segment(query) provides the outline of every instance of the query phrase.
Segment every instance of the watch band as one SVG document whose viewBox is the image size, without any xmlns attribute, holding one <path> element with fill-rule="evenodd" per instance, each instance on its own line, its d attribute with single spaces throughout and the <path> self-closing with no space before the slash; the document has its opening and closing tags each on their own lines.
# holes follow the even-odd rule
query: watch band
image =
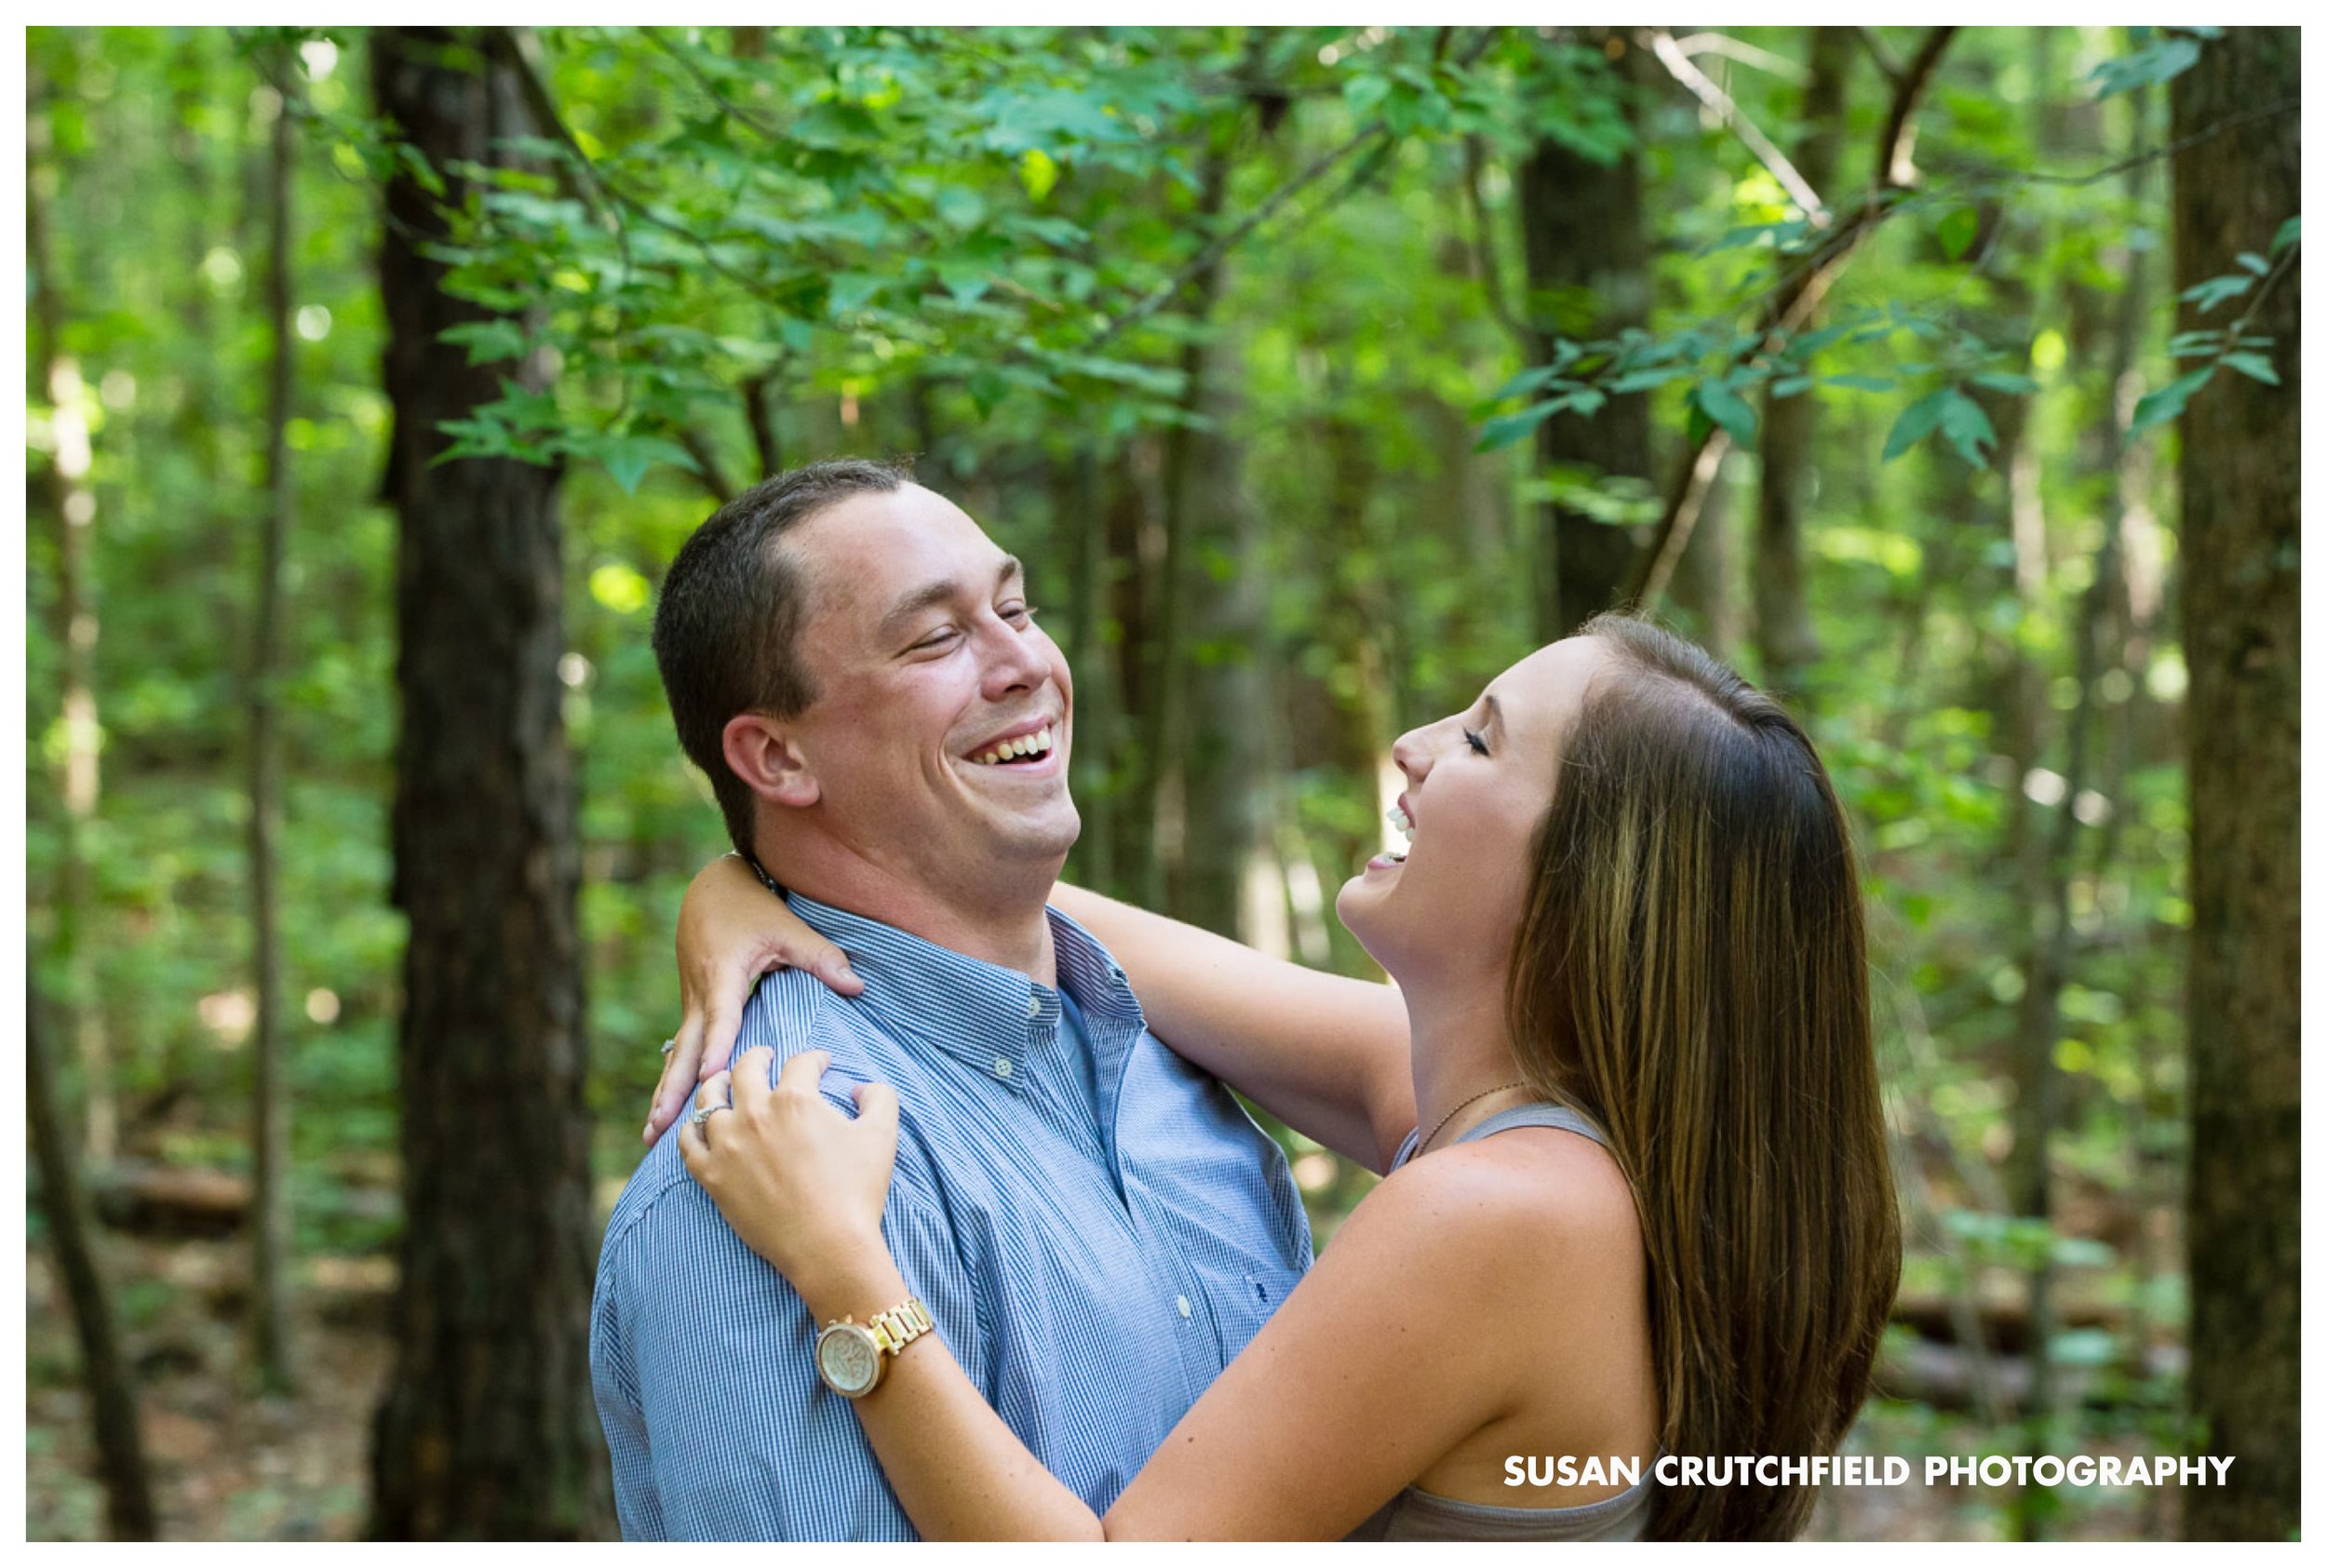
<svg viewBox="0 0 2327 1568">
<path fill-rule="evenodd" d="M 919 1297 L 913 1297 L 896 1307 L 869 1318 L 867 1324 L 882 1353 L 894 1355 L 909 1343 L 933 1330 L 934 1325 Z"/>
</svg>

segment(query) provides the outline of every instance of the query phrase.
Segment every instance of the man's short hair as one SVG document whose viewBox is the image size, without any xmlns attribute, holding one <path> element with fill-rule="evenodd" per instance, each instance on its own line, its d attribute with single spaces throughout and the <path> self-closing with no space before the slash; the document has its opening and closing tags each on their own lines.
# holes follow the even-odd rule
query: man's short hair
<svg viewBox="0 0 2327 1568">
<path fill-rule="evenodd" d="M 681 547 L 664 580 L 653 623 L 652 645 L 678 736 L 688 757 L 709 776 L 733 844 L 747 856 L 753 853 L 754 795 L 724 761 L 722 733 L 730 718 L 749 711 L 790 718 L 816 700 L 816 689 L 796 642 L 809 605 L 800 561 L 780 542 L 793 528 L 854 494 L 895 492 L 912 481 L 910 461 L 848 458 L 813 462 L 768 478 L 719 509 Z"/>
</svg>

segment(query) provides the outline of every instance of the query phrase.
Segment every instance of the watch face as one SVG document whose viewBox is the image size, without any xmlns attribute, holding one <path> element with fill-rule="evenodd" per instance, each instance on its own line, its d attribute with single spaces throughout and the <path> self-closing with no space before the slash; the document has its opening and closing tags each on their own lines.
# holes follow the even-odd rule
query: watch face
<svg viewBox="0 0 2327 1568">
<path fill-rule="evenodd" d="M 868 1331 L 853 1324 L 840 1324 L 827 1330 L 816 1342 L 817 1367 L 828 1385 L 846 1397 L 859 1394 L 870 1388 L 878 1376 L 880 1353 Z"/>
</svg>

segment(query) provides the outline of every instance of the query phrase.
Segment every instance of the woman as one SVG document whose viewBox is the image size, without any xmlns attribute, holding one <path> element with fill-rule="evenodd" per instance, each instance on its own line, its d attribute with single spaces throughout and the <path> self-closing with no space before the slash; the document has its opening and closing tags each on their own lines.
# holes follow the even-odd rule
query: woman
<svg viewBox="0 0 2327 1568">
<path fill-rule="evenodd" d="M 1159 1036 L 1298 1129 L 1390 1171 L 1249 1347 L 1204 1395 L 1102 1519 L 1036 1464 L 938 1342 L 908 1346 L 856 1413 L 902 1506 L 928 1537 L 1786 1537 L 1802 1529 L 1813 1499 L 1808 1486 L 1656 1487 L 1655 1456 L 1830 1453 L 1860 1407 L 1898 1278 L 1900 1243 L 1871 1043 L 1863 920 L 1844 815 L 1809 741 L 1784 711 L 1702 651 L 1642 622 L 1606 616 L 1503 672 L 1472 709 L 1399 739 L 1407 854 L 1378 856 L 1341 890 L 1337 912 L 1398 987 L 1307 977 L 1204 934 L 1061 888 L 1058 904 L 1116 950 Z M 767 1088 L 767 1061 L 750 1056 L 704 1087 L 700 1103 L 733 1108 L 681 1131 L 686 1161 L 742 1238 L 785 1274 L 821 1322 L 866 1314 L 909 1296 L 879 1229 L 896 1138 L 894 1098 L 869 1092 L 853 1121 L 820 1098 L 813 1052 Z M 844 973 L 824 944 L 742 880 L 741 866 L 706 871 L 681 919 L 692 1016 L 668 1079 L 686 1082 L 709 1032 L 720 1055 L 751 974 L 777 958 Z M 726 1021 L 699 1019 L 707 983 Z M 1405 1081 L 1380 1065 L 1404 1048 Z"/>
</svg>

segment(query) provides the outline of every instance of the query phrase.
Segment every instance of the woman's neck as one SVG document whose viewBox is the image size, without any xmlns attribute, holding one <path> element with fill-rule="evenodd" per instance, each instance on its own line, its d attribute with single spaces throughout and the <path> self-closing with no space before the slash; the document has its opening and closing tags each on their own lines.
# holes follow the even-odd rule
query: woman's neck
<svg viewBox="0 0 2327 1568">
<path fill-rule="evenodd" d="M 1521 1092 L 1492 1092 L 1522 1082 L 1523 1077 L 1510 1048 L 1505 1019 L 1503 976 L 1499 973 L 1487 980 L 1457 987 L 1409 989 L 1406 991 L 1412 1047 L 1412 1069 L 1419 1133 L 1432 1148 L 1442 1147 L 1482 1117 L 1500 1108 Z"/>
</svg>

